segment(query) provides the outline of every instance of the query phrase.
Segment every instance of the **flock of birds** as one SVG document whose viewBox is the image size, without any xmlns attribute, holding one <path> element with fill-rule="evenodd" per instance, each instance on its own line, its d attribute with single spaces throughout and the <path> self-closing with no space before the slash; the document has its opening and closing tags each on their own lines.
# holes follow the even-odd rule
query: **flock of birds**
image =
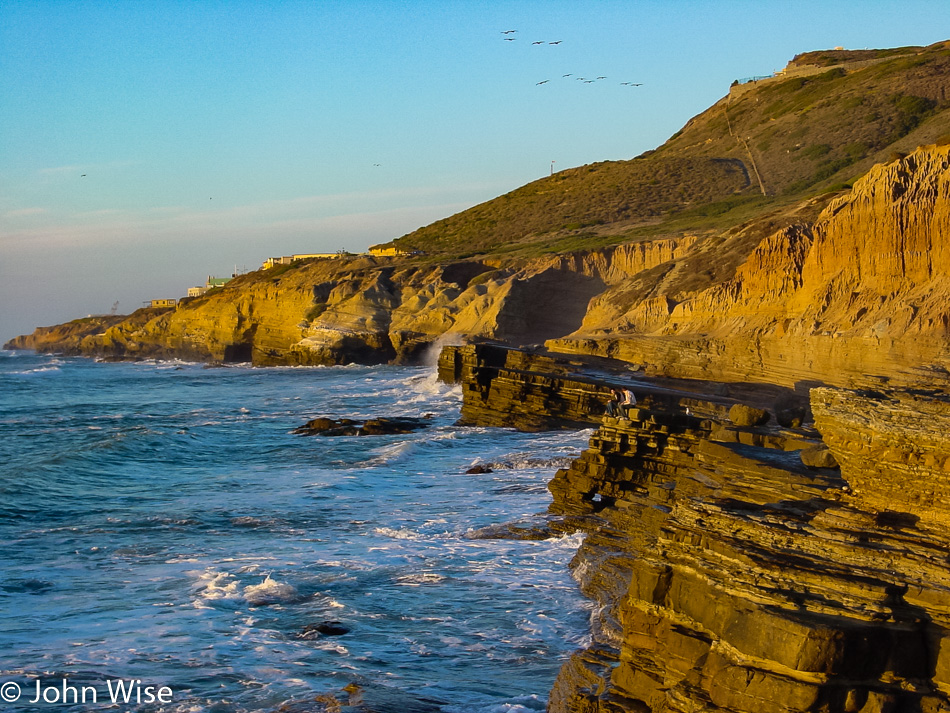
<svg viewBox="0 0 950 713">
<path fill-rule="evenodd" d="M 580 81 L 585 84 L 590 84 L 599 81 L 608 79 L 606 76 L 599 76 L 595 78 L 580 77 L 576 77 L 571 73 L 562 75 L 562 79 L 566 79 L 574 77 L 575 81 Z M 519 31 L 515 29 L 510 30 L 505 30 L 500 33 L 504 35 L 503 40 L 508 41 L 516 41 L 517 38 L 512 36 Z M 531 42 L 532 45 L 558 45 L 562 43 L 562 40 L 550 41 L 541 40 Z M 620 82 L 620 86 L 637 87 L 644 85 L 638 82 Z M 536 86 L 544 85 L 552 81 L 548 79 L 536 82 Z"/>
</svg>

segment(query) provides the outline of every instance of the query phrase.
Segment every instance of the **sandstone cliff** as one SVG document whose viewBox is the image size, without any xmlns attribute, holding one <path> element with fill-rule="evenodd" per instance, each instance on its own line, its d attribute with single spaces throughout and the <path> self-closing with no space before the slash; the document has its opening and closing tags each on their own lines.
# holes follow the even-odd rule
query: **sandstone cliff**
<svg viewBox="0 0 950 713">
<path fill-rule="evenodd" d="M 420 361 L 431 344 L 468 338 L 491 338 L 518 345 L 544 343 L 554 351 L 605 356 L 642 365 L 650 373 L 681 377 L 782 383 L 817 382 L 840 385 L 947 383 L 950 366 L 949 255 L 944 237 L 950 229 L 950 146 L 930 146 L 873 169 L 849 191 L 813 199 L 723 233 L 684 234 L 571 253 L 516 260 L 497 257 L 440 263 L 421 258 L 384 260 L 367 257 L 318 260 L 245 275 L 226 286 L 160 314 L 139 311 L 133 319 L 84 331 L 51 329 L 14 345 L 113 356 L 179 356 L 198 359 L 251 361 L 258 365 L 405 362 Z"/>
<path fill-rule="evenodd" d="M 37 328 L 32 334 L 19 336 L 4 345 L 4 349 L 28 349 L 43 352 L 54 352 L 72 355 L 78 355 L 83 353 L 81 345 L 84 338 L 100 336 L 113 327 L 123 323 L 144 323 L 168 310 L 162 309 L 141 309 L 130 315 L 111 315 L 91 316 L 75 320 L 59 325 Z"/>
<path fill-rule="evenodd" d="M 438 264 L 406 259 L 387 260 L 367 257 L 315 260 L 245 275 L 201 297 L 183 301 L 175 310 L 139 311 L 134 318 L 96 326 L 66 338 L 67 329 L 50 328 L 10 343 L 11 347 L 122 357 L 175 356 L 201 360 L 250 361 L 258 365 L 368 363 L 419 361 L 428 347 L 441 338 L 486 337 L 524 345 L 567 334 L 579 327 L 591 297 L 603 290 L 607 282 L 640 273 L 686 253 L 696 238 L 688 236 L 626 246 L 618 246 L 583 255 L 554 256 L 506 264 L 490 261 L 462 261 Z"/>
<path fill-rule="evenodd" d="M 681 278 L 685 260 L 676 261 L 646 290 L 634 281 L 620 281 L 595 300 L 580 330 L 569 337 L 549 343 L 552 350 L 598 354 L 654 365 L 666 373 L 681 376 L 745 379 L 791 383 L 808 378 L 835 384 L 867 383 L 867 375 L 909 383 L 935 379 L 945 382 L 950 360 L 946 337 L 950 336 L 950 264 L 945 237 L 950 229 L 950 147 L 931 146 L 889 164 L 876 166 L 849 191 L 832 200 L 813 223 L 790 226 L 764 237 L 729 278 L 701 290 L 690 290 Z M 717 248 L 706 246 L 706 254 L 713 260 Z M 729 238 L 719 244 L 728 250 Z"/>
<path fill-rule="evenodd" d="M 592 642 L 563 665 L 548 704 L 551 713 L 623 713 L 715 711 L 730 713 L 950 711 L 950 571 L 947 567 L 947 421 L 950 405 L 944 394 L 902 391 L 856 392 L 822 387 L 809 392 L 815 424 L 746 426 L 737 425 L 743 402 L 775 410 L 790 393 L 778 387 L 657 379 L 598 361 L 512 351 L 488 345 L 445 350 L 439 365 L 443 379 L 463 379 L 463 421 L 535 428 L 533 413 L 547 405 L 567 423 L 598 423 L 587 450 L 551 480 L 553 531 L 582 531 L 587 535 L 571 566 L 583 592 L 598 604 L 591 618 Z M 638 394 L 639 406 L 625 421 L 601 416 L 608 385 L 630 384 Z"/>
</svg>

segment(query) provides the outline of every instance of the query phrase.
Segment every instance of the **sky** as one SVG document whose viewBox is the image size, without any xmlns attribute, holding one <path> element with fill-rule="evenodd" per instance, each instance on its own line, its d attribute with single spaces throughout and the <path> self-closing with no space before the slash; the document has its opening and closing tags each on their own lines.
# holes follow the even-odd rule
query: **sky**
<svg viewBox="0 0 950 713">
<path fill-rule="evenodd" d="M 849 1 L 555 0 L 308 0 L 0 0 L 0 343 L 39 327 L 112 310 L 127 314 L 153 298 L 179 297 L 208 277 L 257 269 L 268 256 L 347 250 L 358 253 L 564 168 L 600 161 L 629 159 L 661 143 L 727 93 L 732 80 L 779 71 L 797 53 L 840 46 L 850 49 L 927 45 L 950 38 L 950 4 L 944 0 Z"/>
</svg>

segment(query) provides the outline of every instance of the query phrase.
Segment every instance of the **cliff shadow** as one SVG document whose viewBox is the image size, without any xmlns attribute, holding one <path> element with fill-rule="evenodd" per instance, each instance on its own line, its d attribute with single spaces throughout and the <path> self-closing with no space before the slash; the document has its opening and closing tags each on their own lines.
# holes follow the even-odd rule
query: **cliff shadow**
<svg viewBox="0 0 950 713">
<path fill-rule="evenodd" d="M 588 276 L 574 272 L 552 268 L 535 275 L 513 281 L 510 291 L 498 316 L 499 337 L 515 345 L 540 344 L 547 340 L 565 336 L 579 329 L 587 312 L 590 301 L 606 289 L 606 285 L 600 278 Z"/>
</svg>

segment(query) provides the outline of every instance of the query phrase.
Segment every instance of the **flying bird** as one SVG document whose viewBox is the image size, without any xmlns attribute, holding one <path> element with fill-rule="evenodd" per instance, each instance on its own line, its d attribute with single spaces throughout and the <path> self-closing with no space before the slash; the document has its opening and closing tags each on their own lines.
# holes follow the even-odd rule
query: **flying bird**
<svg viewBox="0 0 950 713">
<path fill-rule="evenodd" d="M 622 82 L 621 85 L 629 86 L 633 87 L 634 86 L 642 86 L 642 83 Z"/>
<path fill-rule="evenodd" d="M 546 43 L 543 41 L 536 41 L 531 43 L 533 44 L 531 45 L 538 45 Z"/>
<path fill-rule="evenodd" d="M 81 177 L 86 177 L 87 174 L 82 174 Z"/>
<path fill-rule="evenodd" d="M 515 33 L 518 31 L 515 29 L 511 30 L 503 31 L 500 33 L 508 35 L 509 34 Z"/>
<path fill-rule="evenodd" d="M 510 37 L 504 37 L 506 38 L 502 38 L 506 41 L 515 41 L 516 38 Z"/>
<path fill-rule="evenodd" d="M 558 41 L 549 42 L 548 44 L 553 45 L 557 45 L 561 43 L 562 41 Z"/>
<path fill-rule="evenodd" d="M 606 77 L 602 76 L 600 76 L 595 79 L 597 80 L 606 79 Z"/>
<path fill-rule="evenodd" d="M 551 80 L 545 80 L 537 82 L 537 85 L 541 85 L 549 82 Z"/>
<path fill-rule="evenodd" d="M 569 77 L 573 75 L 569 73 L 570 74 L 565 74 L 561 76 L 564 78 Z"/>
</svg>

